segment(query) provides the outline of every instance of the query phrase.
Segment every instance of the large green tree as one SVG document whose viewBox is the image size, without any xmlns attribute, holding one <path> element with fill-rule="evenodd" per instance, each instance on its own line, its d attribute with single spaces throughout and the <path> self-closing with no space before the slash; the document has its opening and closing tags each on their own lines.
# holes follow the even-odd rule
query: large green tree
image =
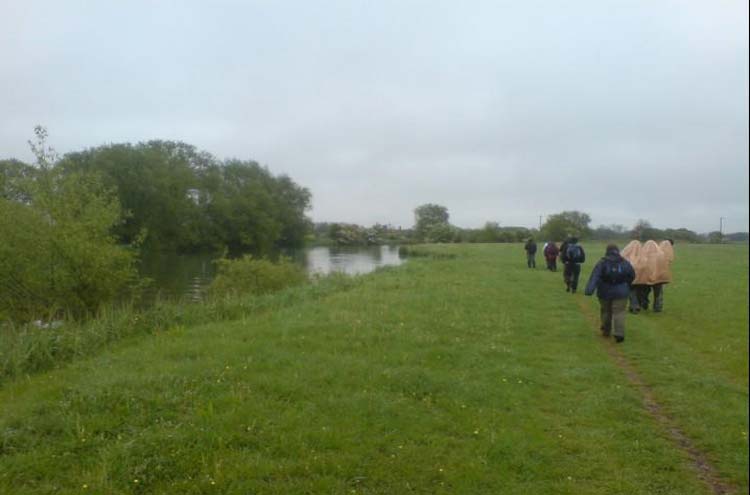
<svg viewBox="0 0 750 495">
<path fill-rule="evenodd" d="M 584 238 L 590 236 L 590 230 L 589 226 L 591 219 L 587 213 L 573 210 L 574 211 L 566 211 L 556 214 L 550 215 L 542 226 L 541 233 L 544 238 L 553 241 L 560 241 L 564 240 L 568 237 L 574 236 L 580 238 Z"/>
<path fill-rule="evenodd" d="M 444 238 L 449 230 L 449 216 L 448 209 L 444 206 L 430 203 L 418 206 L 414 211 L 415 219 L 415 225 L 414 229 L 418 237 L 423 240 L 430 240 L 430 234 L 436 234 L 437 237 Z"/>
<path fill-rule="evenodd" d="M 643 219 L 639 219 L 630 232 L 630 236 L 634 239 L 637 239 L 641 241 L 654 240 L 663 238 L 664 234 L 661 230 L 653 227 L 649 221 Z"/>
<path fill-rule="evenodd" d="M 201 236 L 194 231 L 200 229 L 199 208 L 191 191 L 200 189 L 200 179 L 195 169 L 203 170 L 211 165 L 192 146 L 168 141 L 153 141 L 136 145 L 126 144 L 114 144 L 66 155 L 60 166 L 67 172 L 99 173 L 107 185 L 114 188 L 121 205 L 129 214 L 125 221 L 113 230 L 123 243 L 132 243 L 143 231 L 147 232 L 147 243 L 152 246 L 181 249 L 191 245 Z"/>
<path fill-rule="evenodd" d="M 116 191 L 122 207 L 130 215 L 113 231 L 122 242 L 129 243 L 146 232 L 146 246 L 172 250 L 189 251 L 216 249 L 226 246 L 232 251 L 265 254 L 279 247 L 301 246 L 311 225 L 305 214 L 310 206 L 310 192 L 293 182 L 288 176 L 275 176 L 266 168 L 253 161 L 231 160 L 222 163 L 210 155 L 184 143 L 168 141 L 151 141 L 146 143 L 109 145 L 67 155 L 61 164 L 66 172 L 82 171 L 99 173 Z"/>
</svg>

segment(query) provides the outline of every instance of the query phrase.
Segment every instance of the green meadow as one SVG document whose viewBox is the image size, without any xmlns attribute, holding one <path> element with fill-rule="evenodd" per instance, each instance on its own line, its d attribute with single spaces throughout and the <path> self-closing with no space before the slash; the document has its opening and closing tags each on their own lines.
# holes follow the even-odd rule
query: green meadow
<svg viewBox="0 0 750 495">
<path fill-rule="evenodd" d="M 521 244 L 418 246 L 408 263 L 341 283 L 336 290 L 290 289 L 226 318 L 195 318 L 201 322 L 167 324 L 162 330 L 114 339 L 49 369 L 17 374 L 0 385 L 0 494 L 574 494 L 696 494 L 748 493 L 748 245 L 677 245 L 673 281 L 665 290 L 665 312 L 628 315 L 625 343 L 617 344 L 598 335 L 598 301 L 581 293 L 591 269 L 603 252 L 603 245 L 588 244 L 579 294 L 565 294 L 561 271 L 549 273 L 539 255 L 536 270 L 527 269 Z"/>
</svg>

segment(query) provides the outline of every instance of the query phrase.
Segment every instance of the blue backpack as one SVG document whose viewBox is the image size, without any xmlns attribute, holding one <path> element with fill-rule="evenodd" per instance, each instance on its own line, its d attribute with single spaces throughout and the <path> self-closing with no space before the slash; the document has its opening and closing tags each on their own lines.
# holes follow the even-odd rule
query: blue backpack
<svg viewBox="0 0 750 495">
<path fill-rule="evenodd" d="M 568 246 L 566 253 L 566 256 L 569 262 L 580 263 L 584 261 L 584 257 L 582 248 L 578 244 L 573 244 Z"/>
<path fill-rule="evenodd" d="M 601 273 L 601 278 L 607 283 L 615 285 L 625 282 L 626 278 L 624 264 L 622 260 L 618 261 L 612 261 L 605 258 Z"/>
</svg>

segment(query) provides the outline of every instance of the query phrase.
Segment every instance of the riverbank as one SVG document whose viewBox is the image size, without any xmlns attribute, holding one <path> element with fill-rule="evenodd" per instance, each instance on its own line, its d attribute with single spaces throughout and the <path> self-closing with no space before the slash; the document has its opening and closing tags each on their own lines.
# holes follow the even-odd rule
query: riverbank
<svg viewBox="0 0 750 495">
<path fill-rule="evenodd" d="M 102 311 L 95 319 L 79 322 L 69 321 L 46 327 L 31 325 L 20 327 L 0 326 L 0 385 L 12 379 L 64 366 L 71 361 L 93 356 L 102 349 L 125 339 L 155 334 L 175 328 L 189 327 L 212 322 L 229 321 L 246 318 L 264 311 L 272 311 L 307 300 L 316 301 L 334 292 L 346 290 L 363 282 L 359 279 L 335 273 L 328 276 L 315 278 L 308 284 L 288 288 L 279 293 L 257 296 L 236 296 L 216 297 L 196 302 L 181 301 L 172 299 L 155 301 L 146 308 L 122 306 Z"/>
<path fill-rule="evenodd" d="M 596 335 L 596 300 L 564 293 L 560 273 L 527 269 L 520 245 L 439 246 L 441 258 L 415 258 L 405 265 L 355 279 L 346 290 L 332 290 L 315 298 L 294 291 L 276 295 L 267 308 L 173 323 L 161 331 L 124 340 L 93 357 L 5 384 L 1 390 L 0 492 L 17 493 L 297 493 L 432 493 L 711 494 L 711 480 L 702 479 L 691 458 L 646 406 L 643 388 L 635 385 L 617 356 L 637 373 L 665 417 L 713 467 L 718 481 L 738 493 L 747 492 L 747 259 L 747 246 L 680 246 L 675 264 L 676 282 L 667 288 L 664 313 L 629 316 L 626 342 L 618 347 Z M 601 247 L 588 246 L 589 258 L 583 276 L 588 274 Z"/>
</svg>

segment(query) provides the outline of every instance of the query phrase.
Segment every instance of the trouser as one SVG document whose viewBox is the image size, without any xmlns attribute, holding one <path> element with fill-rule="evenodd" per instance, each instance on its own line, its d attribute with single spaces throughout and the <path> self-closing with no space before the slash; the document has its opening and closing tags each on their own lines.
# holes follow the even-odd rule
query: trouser
<svg viewBox="0 0 750 495">
<path fill-rule="evenodd" d="M 527 253 L 527 264 L 529 268 L 534 268 L 536 267 L 535 260 L 535 253 Z"/>
<path fill-rule="evenodd" d="M 648 285 L 636 284 L 632 285 L 629 297 L 630 303 L 630 310 L 633 312 L 637 312 L 642 309 L 647 310 L 649 306 L 649 298 L 650 288 Z"/>
<path fill-rule="evenodd" d="M 663 289 L 664 284 L 656 284 L 652 286 L 654 294 L 653 311 L 656 312 L 661 312 L 663 308 Z"/>
<path fill-rule="evenodd" d="M 578 283 L 581 269 L 580 264 L 576 263 L 565 263 L 565 269 L 564 267 L 563 277 L 567 288 L 574 292 L 577 290 Z"/>
<path fill-rule="evenodd" d="M 551 271 L 556 271 L 556 258 L 548 258 L 546 259 L 547 263 L 547 268 Z"/>
<path fill-rule="evenodd" d="M 625 321 L 627 298 L 611 300 L 600 299 L 599 300 L 600 305 L 601 329 L 605 335 L 609 335 L 614 327 L 614 335 L 617 337 L 625 337 Z"/>
<path fill-rule="evenodd" d="M 659 284 L 649 285 L 633 285 L 630 296 L 630 307 L 631 311 L 648 310 L 650 303 L 649 299 L 652 289 L 654 294 L 653 309 L 654 312 L 661 312 L 663 308 L 663 283 Z"/>
</svg>

